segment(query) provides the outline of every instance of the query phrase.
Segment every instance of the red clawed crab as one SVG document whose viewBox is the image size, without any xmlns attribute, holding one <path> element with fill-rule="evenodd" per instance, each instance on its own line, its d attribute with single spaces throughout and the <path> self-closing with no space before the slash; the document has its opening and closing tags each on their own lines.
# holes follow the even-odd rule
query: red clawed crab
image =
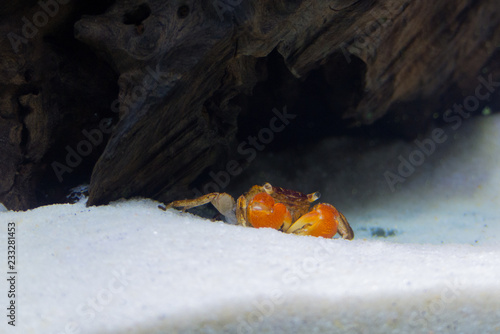
<svg viewBox="0 0 500 334">
<path fill-rule="evenodd" d="M 174 201 L 164 207 L 160 206 L 163 211 L 173 207 L 184 210 L 210 203 L 223 215 L 229 223 L 258 228 L 266 227 L 276 229 L 286 233 L 291 233 L 301 235 L 308 235 L 318 237 L 331 238 L 338 232 L 343 239 L 353 239 L 354 234 L 345 216 L 332 205 L 325 203 L 320 203 L 310 207 L 321 195 L 317 192 L 306 195 L 300 192 L 272 186 L 268 182 L 262 186 L 255 185 L 246 193 L 240 196 L 236 203 L 232 196 L 226 193 L 210 193 L 195 199 Z"/>
</svg>

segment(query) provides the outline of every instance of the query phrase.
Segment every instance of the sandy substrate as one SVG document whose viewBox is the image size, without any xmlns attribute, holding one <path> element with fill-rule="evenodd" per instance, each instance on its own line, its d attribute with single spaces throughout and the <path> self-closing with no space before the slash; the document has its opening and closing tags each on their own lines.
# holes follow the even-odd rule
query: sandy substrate
<svg viewBox="0 0 500 334">
<path fill-rule="evenodd" d="M 406 177 L 392 189 L 385 176 L 388 171 L 397 175 L 402 159 L 418 158 L 416 142 L 351 142 L 346 139 L 327 140 L 315 146 L 302 148 L 308 155 L 289 169 L 295 152 L 261 153 L 245 172 L 224 190 L 236 194 L 253 184 L 266 182 L 307 192 L 322 191 L 322 201 L 331 202 L 345 214 L 353 226 L 356 236 L 353 241 L 287 235 L 274 230 L 245 228 L 202 219 L 191 214 L 157 210 L 157 202 L 142 199 L 116 202 L 108 206 L 87 208 L 84 204 L 47 206 L 26 212 L 0 212 L 1 232 L 0 249 L 7 249 L 7 226 L 10 221 L 16 223 L 16 327 L 9 326 L 5 315 L 0 326 L 0 332 L 19 333 L 327 333 L 500 333 L 500 201 L 498 194 L 500 183 L 500 116 L 473 119 L 457 128 L 442 128 L 447 137 Z M 2 308 L 7 315 L 9 286 L 4 278 L 0 284 Z M 341 154 L 330 156 L 324 153 L 333 145 L 337 145 Z"/>
</svg>

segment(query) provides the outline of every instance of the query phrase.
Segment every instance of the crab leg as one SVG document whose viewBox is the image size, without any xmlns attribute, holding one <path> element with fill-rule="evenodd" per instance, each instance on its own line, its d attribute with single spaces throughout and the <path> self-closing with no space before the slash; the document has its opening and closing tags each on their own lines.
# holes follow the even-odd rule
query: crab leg
<svg viewBox="0 0 500 334">
<path fill-rule="evenodd" d="M 340 212 L 338 212 L 340 216 L 338 220 L 338 233 L 340 234 L 343 239 L 352 240 L 354 237 L 354 233 L 347 220 L 345 216 Z"/>
<path fill-rule="evenodd" d="M 204 205 L 208 203 L 212 203 L 217 210 L 223 215 L 224 215 L 228 223 L 236 224 L 235 207 L 235 201 L 232 196 L 226 193 L 209 193 L 198 198 L 192 199 L 188 199 L 175 201 L 170 203 L 164 207 L 159 207 L 165 211 L 170 208 L 178 208 L 184 211 L 194 207 Z"/>
<path fill-rule="evenodd" d="M 247 208 L 247 202 L 245 196 L 241 195 L 238 199 L 236 209 L 236 219 L 238 224 L 243 226 L 248 227 L 247 220 L 247 214 L 246 216 Z"/>
</svg>

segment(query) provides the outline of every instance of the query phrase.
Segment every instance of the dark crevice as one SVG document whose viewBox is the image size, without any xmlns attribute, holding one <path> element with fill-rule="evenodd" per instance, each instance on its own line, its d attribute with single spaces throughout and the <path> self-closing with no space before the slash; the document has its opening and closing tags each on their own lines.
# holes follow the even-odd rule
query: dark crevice
<svg viewBox="0 0 500 334">
<path fill-rule="evenodd" d="M 38 95 L 40 91 L 39 90 L 39 86 L 38 86 L 34 84 L 27 84 L 20 86 L 18 90 L 17 91 L 17 96 L 21 96 L 30 94 L 34 95 Z"/>
<path fill-rule="evenodd" d="M 151 12 L 151 10 L 148 4 L 144 3 L 135 8 L 131 11 L 124 14 L 123 19 L 123 23 L 127 25 L 138 25 L 142 24 L 142 22 L 150 16 Z"/>
<path fill-rule="evenodd" d="M 23 163 L 26 161 L 26 157 L 25 155 L 27 152 L 27 148 L 29 143 L 30 137 L 30 133 L 27 127 L 23 121 L 23 127 L 21 133 L 21 141 L 20 146 L 24 156 Z"/>
<path fill-rule="evenodd" d="M 18 122 L 23 125 L 22 126 L 21 135 L 21 140 L 19 144 L 20 149 L 23 157 L 23 163 L 25 162 L 27 151 L 28 144 L 30 139 L 30 133 L 26 125 L 25 120 L 28 115 L 32 110 L 28 107 L 22 105 L 18 101 Z M 38 93 L 34 94 L 37 95 Z"/>
<path fill-rule="evenodd" d="M 189 6 L 185 5 L 183 5 L 179 7 L 177 13 L 178 17 L 182 19 L 187 17 L 189 14 L 190 10 Z"/>
<path fill-rule="evenodd" d="M 287 105 L 287 113 L 297 116 L 279 132 L 275 133 L 275 140 L 266 145 L 266 150 L 280 150 L 287 147 L 304 145 L 332 135 L 341 135 L 359 133 L 364 132 L 360 128 L 354 129 L 350 127 L 352 121 L 343 117 L 348 112 L 355 113 L 356 107 L 364 93 L 365 82 L 366 64 L 358 58 L 353 56 L 349 65 L 341 53 L 335 53 L 329 58 L 318 69 L 310 71 L 305 78 L 297 79 L 289 71 L 285 64 L 281 55 L 275 51 L 268 56 L 267 69 L 268 77 L 265 81 L 258 83 L 255 87 L 251 98 L 239 102 L 244 108 L 238 119 L 237 142 L 241 143 L 248 140 L 249 136 L 257 137 L 262 129 L 269 128 L 271 120 L 276 116 L 275 109 L 283 113 L 283 108 Z"/>
</svg>

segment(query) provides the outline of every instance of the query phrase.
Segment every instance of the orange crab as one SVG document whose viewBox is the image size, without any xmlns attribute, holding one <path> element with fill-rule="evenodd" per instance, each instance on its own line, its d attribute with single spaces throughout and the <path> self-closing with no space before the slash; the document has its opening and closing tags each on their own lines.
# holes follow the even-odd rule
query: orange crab
<svg viewBox="0 0 500 334">
<path fill-rule="evenodd" d="M 331 238 L 338 232 L 343 239 L 353 240 L 354 234 L 345 216 L 332 205 L 325 203 L 320 203 L 310 207 L 320 196 L 319 192 L 312 193 L 307 195 L 300 192 L 273 186 L 267 183 L 262 186 L 255 185 L 246 193 L 240 196 L 236 203 L 232 196 L 226 193 L 210 193 L 195 199 L 174 201 L 164 207 L 160 206 L 161 209 L 178 208 L 184 210 L 210 203 L 223 215 L 229 223 L 258 228 L 272 228 L 288 233 L 318 237 Z"/>
</svg>

